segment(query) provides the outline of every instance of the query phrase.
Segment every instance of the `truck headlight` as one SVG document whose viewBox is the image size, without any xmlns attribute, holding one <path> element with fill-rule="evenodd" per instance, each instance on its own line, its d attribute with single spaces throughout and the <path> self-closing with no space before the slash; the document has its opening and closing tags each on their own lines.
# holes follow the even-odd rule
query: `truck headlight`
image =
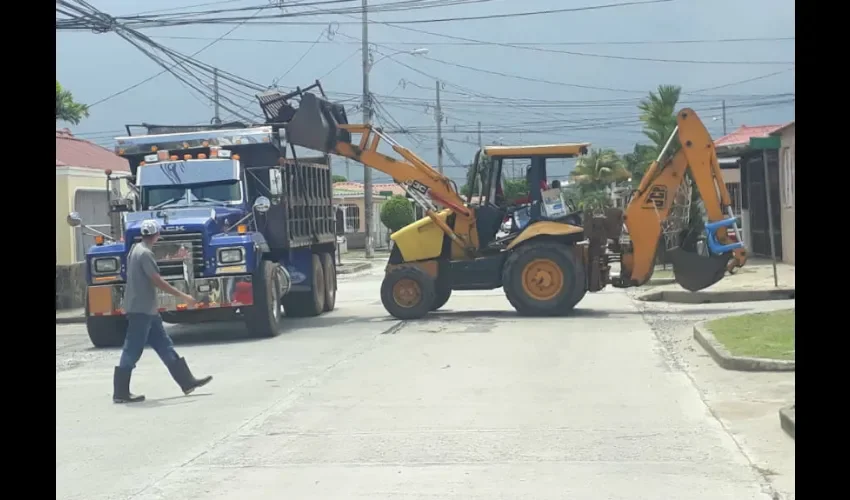
<svg viewBox="0 0 850 500">
<path fill-rule="evenodd" d="M 228 248 L 218 250 L 218 259 L 217 259 L 220 264 L 237 264 L 243 262 L 244 258 L 244 253 L 242 248 Z"/>
<path fill-rule="evenodd" d="M 114 273 L 118 272 L 119 266 L 119 262 L 117 258 L 113 257 L 109 257 L 105 258 L 99 258 L 93 259 L 93 264 L 94 272 L 98 274 Z"/>
</svg>

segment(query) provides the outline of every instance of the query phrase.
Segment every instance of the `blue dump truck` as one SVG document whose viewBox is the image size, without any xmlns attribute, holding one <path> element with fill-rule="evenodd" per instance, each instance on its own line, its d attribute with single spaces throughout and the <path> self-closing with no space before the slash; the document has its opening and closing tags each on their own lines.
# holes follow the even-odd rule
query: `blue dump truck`
<svg viewBox="0 0 850 500">
<path fill-rule="evenodd" d="M 108 181 L 111 211 L 118 212 L 112 236 L 86 226 L 77 213 L 68 215 L 68 223 L 96 233 L 96 244 L 86 253 L 87 287 L 85 312 L 88 335 L 96 347 L 120 346 L 125 338 L 126 318 L 122 306 L 126 276 L 126 258 L 131 247 L 140 240 L 140 222 L 146 219 L 158 220 L 162 234 L 154 249 L 163 278 L 200 302 L 192 307 L 165 293 L 160 297 L 160 311 L 165 322 L 180 323 L 244 320 L 252 336 L 271 337 L 280 332 L 282 316 L 316 316 L 334 309 L 337 288 L 335 216 L 332 197 L 332 181 L 328 156 L 300 160 L 272 126 L 228 128 L 212 127 L 157 129 L 155 133 L 117 138 L 116 153 L 130 161 L 131 175 L 126 179 L 129 196 L 124 200 L 116 199 L 115 177 Z"/>
</svg>

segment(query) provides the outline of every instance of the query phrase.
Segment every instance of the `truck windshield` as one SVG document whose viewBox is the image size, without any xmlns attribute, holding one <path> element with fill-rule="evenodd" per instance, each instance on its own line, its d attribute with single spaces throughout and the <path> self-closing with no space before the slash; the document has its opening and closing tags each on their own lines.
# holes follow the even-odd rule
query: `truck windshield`
<svg viewBox="0 0 850 500">
<path fill-rule="evenodd" d="M 239 180 L 224 182 L 186 186 L 157 186 L 143 187 L 143 205 L 147 210 L 168 207 L 180 207 L 205 205 L 228 204 L 241 201 L 241 192 Z"/>
</svg>

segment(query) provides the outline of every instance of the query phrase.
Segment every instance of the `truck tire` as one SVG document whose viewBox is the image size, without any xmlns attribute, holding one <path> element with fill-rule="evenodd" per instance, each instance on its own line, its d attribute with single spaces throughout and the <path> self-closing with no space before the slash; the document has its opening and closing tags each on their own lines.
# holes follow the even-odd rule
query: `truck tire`
<svg viewBox="0 0 850 500">
<path fill-rule="evenodd" d="M 269 261 L 263 261 L 255 273 L 252 280 L 253 300 L 253 305 L 245 308 L 245 322 L 252 337 L 273 337 L 279 334 L 281 325 L 282 312 L 280 302 L 280 289 L 278 269 L 279 264 Z"/>
<path fill-rule="evenodd" d="M 126 316 L 89 316 L 88 301 L 86 298 L 85 312 L 87 331 L 89 338 L 95 348 L 107 348 L 122 347 L 124 343 L 126 335 L 128 322 Z"/>
<path fill-rule="evenodd" d="M 319 255 L 313 253 L 311 262 L 312 290 L 307 292 L 289 292 L 283 299 L 283 303 L 287 316 L 292 317 L 312 317 L 320 315 L 324 311 L 325 303 L 325 282 L 322 263 Z"/>
<path fill-rule="evenodd" d="M 518 313 L 525 316 L 555 316 L 569 313 L 583 296 L 582 291 L 585 287 L 583 272 L 578 271 L 578 266 L 571 246 L 553 242 L 529 242 L 515 250 L 507 259 L 503 271 L 502 280 L 506 297 Z"/>
<path fill-rule="evenodd" d="M 328 312 L 333 311 L 335 307 L 337 284 L 336 268 L 334 262 L 333 254 L 327 253 L 322 253 L 320 256 L 324 278 L 325 286 L 324 294 L 325 298 L 323 311 Z"/>
<path fill-rule="evenodd" d="M 431 311 L 436 299 L 435 280 L 423 271 L 414 267 L 398 267 L 387 272 L 381 286 L 381 300 L 388 313 L 398 319 L 405 320 L 421 318 Z"/>
</svg>

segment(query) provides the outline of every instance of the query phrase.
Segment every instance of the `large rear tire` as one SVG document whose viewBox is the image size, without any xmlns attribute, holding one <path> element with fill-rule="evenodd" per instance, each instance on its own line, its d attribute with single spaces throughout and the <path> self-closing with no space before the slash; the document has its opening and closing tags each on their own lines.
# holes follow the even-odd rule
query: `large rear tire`
<svg viewBox="0 0 850 500">
<path fill-rule="evenodd" d="M 571 311 L 583 296 L 582 292 L 585 287 L 583 271 L 579 269 L 571 246 L 552 242 L 530 242 L 517 249 L 507 258 L 503 271 L 503 287 L 507 298 L 519 314 L 527 316 L 552 316 L 563 315 Z"/>
<path fill-rule="evenodd" d="M 422 270 L 414 267 L 398 267 L 387 272 L 381 286 L 381 300 L 388 313 L 398 319 L 405 320 L 421 318 L 431 311 L 436 299 L 435 280 Z"/>
<path fill-rule="evenodd" d="M 325 305 L 325 281 L 322 264 L 319 255 L 313 254 L 311 260 L 312 290 L 305 292 L 289 292 L 283 299 L 283 303 L 287 316 L 292 317 L 312 317 L 320 315 L 324 311 Z"/>
<path fill-rule="evenodd" d="M 452 290 L 450 286 L 440 285 L 435 292 L 435 299 L 434 303 L 431 308 L 432 311 L 435 311 L 443 307 L 448 301 L 452 294 Z"/>
<path fill-rule="evenodd" d="M 328 253 L 322 253 L 320 256 L 324 278 L 324 306 L 323 311 L 328 312 L 333 311 L 335 307 L 337 284 L 336 268 L 334 262 L 333 255 Z"/>
<path fill-rule="evenodd" d="M 264 260 L 254 275 L 252 280 L 253 298 L 253 305 L 245 309 L 245 319 L 251 336 L 264 338 L 273 337 L 279 334 L 282 320 L 282 313 L 280 303 L 280 278 L 279 264 Z"/>
</svg>

